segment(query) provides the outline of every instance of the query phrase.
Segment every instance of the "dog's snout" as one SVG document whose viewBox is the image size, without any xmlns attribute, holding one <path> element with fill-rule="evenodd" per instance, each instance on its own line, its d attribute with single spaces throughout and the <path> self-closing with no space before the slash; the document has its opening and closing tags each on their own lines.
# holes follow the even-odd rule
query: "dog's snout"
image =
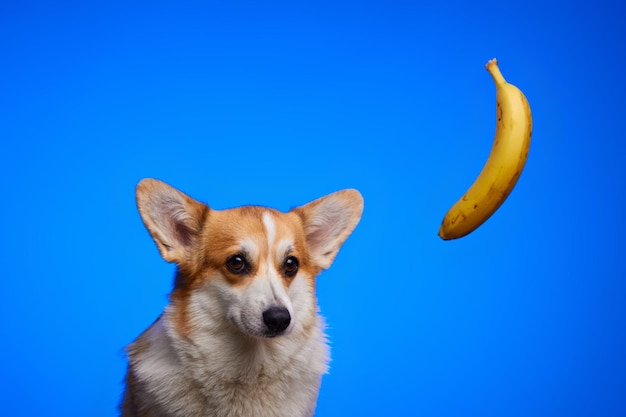
<svg viewBox="0 0 626 417">
<path fill-rule="evenodd" d="M 291 316 L 287 308 L 283 307 L 271 307 L 263 312 L 263 320 L 268 330 L 273 334 L 277 334 L 285 330 L 289 325 L 291 321 Z"/>
</svg>

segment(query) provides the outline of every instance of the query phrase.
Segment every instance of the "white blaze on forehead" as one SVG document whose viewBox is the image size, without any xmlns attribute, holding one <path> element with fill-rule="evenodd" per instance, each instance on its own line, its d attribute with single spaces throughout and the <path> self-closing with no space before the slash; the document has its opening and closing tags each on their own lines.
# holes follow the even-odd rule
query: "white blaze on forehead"
<svg viewBox="0 0 626 417">
<path fill-rule="evenodd" d="M 276 226 L 274 220 L 272 216 L 268 211 L 263 214 L 263 223 L 265 227 L 267 235 L 268 244 L 268 248 L 270 252 L 271 252 L 276 236 Z"/>
<path fill-rule="evenodd" d="M 294 312 L 288 295 L 285 290 L 285 283 L 276 272 L 277 249 L 279 251 L 277 256 L 285 256 L 281 252 L 284 239 L 277 243 L 277 230 L 275 218 L 270 211 L 263 213 L 262 220 L 265 228 L 268 246 L 267 257 L 267 273 L 265 277 L 271 293 L 271 305 L 285 306 L 293 316 Z"/>
<path fill-rule="evenodd" d="M 276 225 L 273 217 L 271 213 L 267 212 L 263 214 L 263 221 L 266 231 L 267 235 L 268 247 L 268 253 L 271 257 L 273 252 L 276 256 L 276 254 L 281 257 L 283 256 L 293 249 L 293 240 L 289 237 L 285 237 L 281 236 L 280 240 L 277 240 L 277 234 Z"/>
</svg>

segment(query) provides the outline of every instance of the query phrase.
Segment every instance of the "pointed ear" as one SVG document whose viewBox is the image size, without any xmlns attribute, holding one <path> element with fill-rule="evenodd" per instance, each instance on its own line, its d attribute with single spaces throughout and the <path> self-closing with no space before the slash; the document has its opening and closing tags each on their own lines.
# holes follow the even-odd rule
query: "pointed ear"
<svg viewBox="0 0 626 417">
<path fill-rule="evenodd" d="M 357 190 L 347 189 L 326 196 L 293 210 L 302 220 L 306 236 L 306 240 L 314 262 L 322 268 L 327 269 L 332 263 L 341 246 L 359 222 L 363 208 L 363 198 Z"/>
<path fill-rule="evenodd" d="M 162 256 L 166 261 L 179 263 L 185 260 L 190 249 L 200 233 L 204 219 L 209 210 L 208 206 L 198 202 L 170 186 L 160 181 L 152 179 L 143 179 L 136 187 L 136 197 L 138 209 L 144 224 L 155 241 Z"/>
</svg>

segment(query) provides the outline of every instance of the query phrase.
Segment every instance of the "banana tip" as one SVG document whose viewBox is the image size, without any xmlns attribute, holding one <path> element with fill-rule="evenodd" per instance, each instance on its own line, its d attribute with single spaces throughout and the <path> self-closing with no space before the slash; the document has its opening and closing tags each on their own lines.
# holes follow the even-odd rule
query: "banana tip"
<svg viewBox="0 0 626 417">
<path fill-rule="evenodd" d="M 485 66 L 486 70 L 490 73 L 494 80 L 496 86 L 500 86 L 506 84 L 506 81 L 501 72 L 498 66 L 498 62 L 496 58 L 492 58 L 487 62 Z"/>
<path fill-rule="evenodd" d="M 485 67 L 489 72 L 490 68 L 490 67 L 497 66 L 498 64 L 498 62 L 496 58 L 495 57 L 491 59 L 486 63 Z"/>
<path fill-rule="evenodd" d="M 447 236 L 443 226 L 443 224 L 439 227 L 438 236 L 443 240 L 450 240 L 450 237 Z"/>
</svg>

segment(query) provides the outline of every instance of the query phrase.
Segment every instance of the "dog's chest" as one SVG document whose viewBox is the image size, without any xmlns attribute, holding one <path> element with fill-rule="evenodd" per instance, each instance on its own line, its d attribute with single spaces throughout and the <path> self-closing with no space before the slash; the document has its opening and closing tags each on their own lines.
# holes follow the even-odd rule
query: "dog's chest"
<svg viewBox="0 0 626 417">
<path fill-rule="evenodd" d="M 202 417 L 206 416 L 219 417 L 282 417 L 311 416 L 315 408 L 321 377 L 327 366 L 327 349 L 321 327 L 317 326 L 304 338 L 289 343 L 252 346 L 238 343 L 228 338 L 212 338 L 210 342 L 198 344 L 169 338 L 162 323 L 157 323 L 150 335 L 150 344 L 135 369 L 140 379 L 146 382 L 146 387 L 156 409 L 163 410 L 163 415 L 171 416 Z"/>
</svg>

